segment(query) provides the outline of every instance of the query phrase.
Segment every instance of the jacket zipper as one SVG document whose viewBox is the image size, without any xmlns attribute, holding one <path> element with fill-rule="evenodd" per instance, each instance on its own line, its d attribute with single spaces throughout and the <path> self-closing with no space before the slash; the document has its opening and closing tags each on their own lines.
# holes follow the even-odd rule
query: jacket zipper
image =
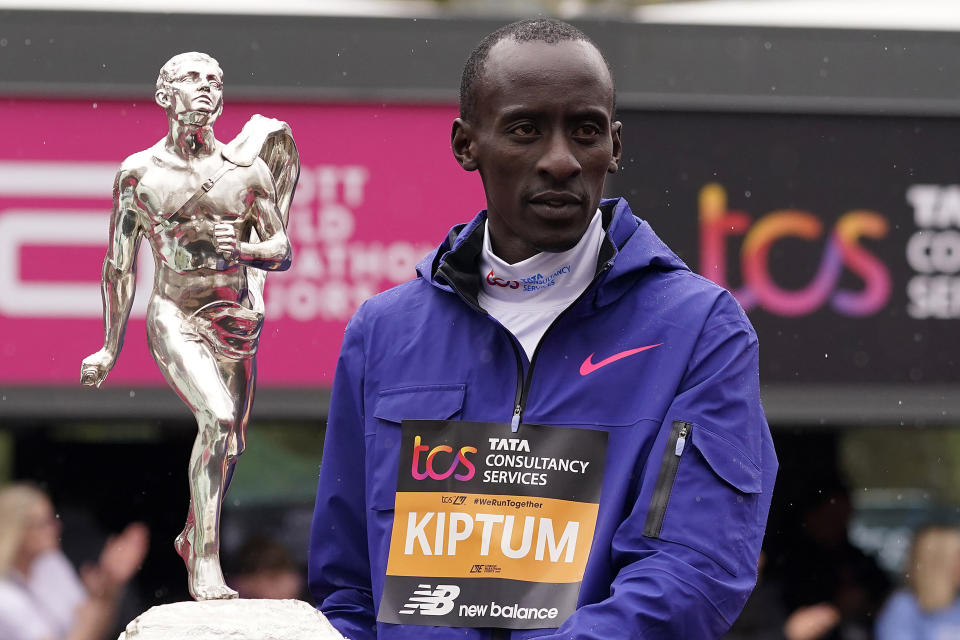
<svg viewBox="0 0 960 640">
<path fill-rule="evenodd" d="M 643 536 L 658 538 L 660 534 L 681 457 L 692 428 L 691 423 L 677 420 L 672 423 L 671 430 L 658 474 L 644 527 Z"/>
<path fill-rule="evenodd" d="M 531 358 L 530 365 L 525 378 L 518 378 L 518 391 L 511 426 L 512 431 L 517 432 L 528 396 L 529 389 L 532 381 L 532 375 L 540 349 L 545 339 L 557 323 L 589 293 L 600 278 L 612 265 L 609 260 L 598 270 L 593 279 L 580 295 L 557 316 L 547 328 L 538 343 Z M 522 373 L 522 359 L 514 346 L 518 360 L 518 364 Z M 511 338 L 511 343 L 516 340 Z"/>
<path fill-rule="evenodd" d="M 525 377 L 523 371 L 523 361 L 518 347 L 516 338 L 504 327 L 500 325 L 508 339 L 513 349 L 517 365 L 517 383 L 514 404 L 514 408 L 511 420 L 511 431 L 517 433 L 520 424 L 527 399 L 532 377 L 533 369 L 543 341 L 560 319 L 571 309 L 576 306 L 590 291 L 603 274 L 613 265 L 608 261 L 602 265 L 584 291 L 554 319 L 545 331 L 537 345 L 531 358 L 530 366 Z M 457 295 L 470 307 L 490 317 L 488 313 L 478 305 L 470 301 L 448 278 L 448 282 Z"/>
</svg>

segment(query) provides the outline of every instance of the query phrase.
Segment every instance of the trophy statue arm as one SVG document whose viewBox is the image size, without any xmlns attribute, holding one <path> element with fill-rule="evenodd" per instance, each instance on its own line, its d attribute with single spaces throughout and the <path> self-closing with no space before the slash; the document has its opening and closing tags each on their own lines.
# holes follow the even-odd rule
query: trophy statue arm
<svg viewBox="0 0 960 640">
<path fill-rule="evenodd" d="M 116 178 L 114 189 L 114 205 L 112 211 L 108 247 L 102 270 L 102 293 L 104 328 L 104 345 L 100 350 L 84 359 L 81 369 L 81 382 L 86 385 L 99 387 L 115 363 L 123 342 L 126 325 L 134 299 L 136 280 L 136 256 L 142 234 L 135 202 L 136 176 L 131 172 L 121 169 Z"/>
<path fill-rule="evenodd" d="M 267 185 L 257 196 L 253 205 L 255 209 L 254 224 L 255 235 L 251 233 L 251 242 L 239 242 L 239 262 L 245 265 L 268 271 L 283 271 L 290 267 L 292 259 L 292 250 L 278 206 L 273 184 L 273 179 L 264 163 L 258 160 L 254 167 L 258 172 L 263 183 Z"/>
</svg>

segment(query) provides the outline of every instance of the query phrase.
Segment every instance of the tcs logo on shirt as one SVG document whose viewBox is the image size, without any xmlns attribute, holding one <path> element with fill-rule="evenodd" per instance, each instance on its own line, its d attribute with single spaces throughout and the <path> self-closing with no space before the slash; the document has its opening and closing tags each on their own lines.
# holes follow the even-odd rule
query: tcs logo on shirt
<svg viewBox="0 0 960 640">
<path fill-rule="evenodd" d="M 432 448 L 427 445 L 422 444 L 422 439 L 420 435 L 415 435 L 411 469 L 411 476 L 418 481 L 428 478 L 435 480 L 443 480 L 448 478 L 452 475 L 458 481 L 466 482 L 474 477 L 476 470 L 475 466 L 468 456 L 478 452 L 478 448 L 471 446 L 462 446 L 453 457 L 446 470 L 439 472 L 435 469 L 434 464 L 440 454 L 454 454 L 453 448 L 447 445 L 440 445 Z M 420 458 L 421 453 L 428 452 L 426 456 L 421 472 Z M 459 467 L 463 466 L 464 471 L 457 473 Z"/>
</svg>

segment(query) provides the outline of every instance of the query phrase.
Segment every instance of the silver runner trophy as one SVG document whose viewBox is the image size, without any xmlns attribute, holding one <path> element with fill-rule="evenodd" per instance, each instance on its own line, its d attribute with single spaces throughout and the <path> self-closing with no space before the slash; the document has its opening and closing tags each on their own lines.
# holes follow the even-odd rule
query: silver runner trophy
<svg viewBox="0 0 960 640">
<path fill-rule="evenodd" d="M 267 272 L 289 268 L 292 252 L 285 228 L 299 173 L 299 156 L 287 124 L 255 114 L 236 139 L 225 145 L 214 138 L 213 125 L 222 111 L 222 72 L 216 60 L 205 54 L 192 52 L 174 56 L 163 66 L 157 79 L 155 101 L 167 114 L 170 132 L 153 146 L 124 160 L 115 179 L 108 248 L 101 275 L 105 333 L 104 347 L 82 361 L 81 383 L 99 387 L 117 360 L 135 291 L 135 261 L 140 240 L 148 240 L 157 269 L 147 312 L 146 324 L 149 347 L 167 382 L 192 411 L 199 426 L 188 467 L 191 499 L 185 527 L 174 543 L 186 565 L 190 595 L 197 600 L 230 599 L 238 596 L 224 581 L 219 560 L 219 526 L 221 506 L 244 442 L 252 403 L 256 370 L 255 356 L 264 315 L 263 289 Z"/>
</svg>

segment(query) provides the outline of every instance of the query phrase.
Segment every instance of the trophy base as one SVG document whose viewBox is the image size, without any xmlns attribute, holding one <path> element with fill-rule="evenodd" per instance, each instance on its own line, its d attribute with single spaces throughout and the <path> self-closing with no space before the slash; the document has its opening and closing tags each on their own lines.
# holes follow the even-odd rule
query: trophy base
<svg viewBox="0 0 960 640">
<path fill-rule="evenodd" d="M 345 640 L 318 610 L 301 600 L 232 599 L 182 602 L 153 607 L 130 622 L 117 640 L 228 640 Z"/>
</svg>

